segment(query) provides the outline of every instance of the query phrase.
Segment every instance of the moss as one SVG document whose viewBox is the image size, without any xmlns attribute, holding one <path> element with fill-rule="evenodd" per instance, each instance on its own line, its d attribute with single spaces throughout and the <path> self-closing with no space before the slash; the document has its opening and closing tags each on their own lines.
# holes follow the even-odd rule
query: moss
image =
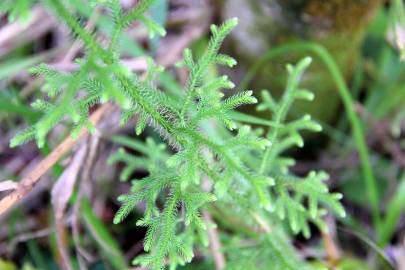
<svg viewBox="0 0 405 270">
<path fill-rule="evenodd" d="M 380 4 L 381 0 L 370 0 L 366 1 L 360 0 L 330 0 L 326 1 L 320 0 L 311 0 L 306 2 L 303 8 L 303 12 L 313 17 L 323 20 L 327 20 L 333 22 L 332 31 L 342 31 L 346 32 L 361 31 L 366 27 L 372 18 L 376 7 Z"/>
<path fill-rule="evenodd" d="M 360 47 L 366 30 L 381 2 L 380 0 L 371 0 L 367 1 L 359 0 L 277 0 L 258 1 L 239 0 L 227 0 L 224 13 L 226 17 L 237 16 L 242 16 L 241 25 L 233 36 L 234 40 L 233 44 L 230 48 L 237 57 L 239 62 L 247 69 L 267 50 L 286 43 L 305 40 L 317 42 L 324 46 L 333 56 L 345 78 L 349 79 L 360 54 Z M 329 75 L 323 65 L 316 58 L 303 81 L 303 85 L 315 93 L 317 100 L 310 105 L 304 102 L 298 103 L 295 110 L 297 114 L 303 111 L 307 111 L 324 122 L 332 123 L 339 112 L 339 99 L 333 82 L 329 79 Z M 273 59 L 260 70 L 251 86 L 252 89 L 259 90 L 267 87 L 277 96 L 281 95 L 286 76 L 282 76 L 285 64 L 298 61 L 304 54 L 295 52 L 284 56 Z"/>
</svg>

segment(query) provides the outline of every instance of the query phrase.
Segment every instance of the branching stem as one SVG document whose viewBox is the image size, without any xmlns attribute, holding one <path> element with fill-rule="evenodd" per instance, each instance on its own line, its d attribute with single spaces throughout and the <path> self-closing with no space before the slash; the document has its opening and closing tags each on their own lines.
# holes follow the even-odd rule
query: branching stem
<svg viewBox="0 0 405 270">
<path fill-rule="evenodd" d="M 325 48 L 318 44 L 310 42 L 296 42 L 269 49 L 250 69 L 240 84 L 240 89 L 245 89 L 258 71 L 268 60 L 277 56 L 289 53 L 295 50 L 312 52 L 322 60 L 326 66 L 336 84 L 337 89 L 345 108 L 346 114 L 351 124 L 353 136 L 357 146 L 362 166 L 362 171 L 368 196 L 371 202 L 372 214 L 374 226 L 379 234 L 380 229 L 381 219 L 379 209 L 379 199 L 377 187 L 377 182 L 372 169 L 369 152 L 367 146 L 363 129 L 360 121 L 355 112 L 354 103 L 348 87 L 345 82 L 344 78 L 332 56 Z"/>
</svg>

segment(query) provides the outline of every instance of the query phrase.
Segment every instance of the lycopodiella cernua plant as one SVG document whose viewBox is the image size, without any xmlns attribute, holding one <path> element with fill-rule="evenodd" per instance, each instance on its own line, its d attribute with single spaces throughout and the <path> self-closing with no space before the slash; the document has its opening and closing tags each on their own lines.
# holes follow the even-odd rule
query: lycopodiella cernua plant
<svg viewBox="0 0 405 270">
<path fill-rule="evenodd" d="M 303 147 L 304 141 L 300 134 L 301 130 L 321 131 L 321 127 L 308 115 L 292 120 L 287 117 L 289 109 L 298 98 L 310 101 L 314 98 L 312 93 L 299 87 L 299 81 L 312 59 L 306 58 L 295 65 L 286 66 L 289 76 L 283 96 L 278 100 L 273 99 L 269 91 L 263 89 L 260 103 L 252 91 L 232 92 L 234 85 L 226 75 L 207 80 L 205 74 L 211 65 L 235 66 L 236 62 L 232 57 L 219 53 L 220 46 L 227 35 L 237 24 L 237 19 L 231 19 L 218 26 L 212 24 L 210 41 L 203 55 L 195 58 L 191 50 L 186 49 L 179 67 L 188 70 L 188 77 L 181 92 L 166 91 L 159 84 L 158 75 L 162 70 L 149 59 L 149 67 L 146 76 L 141 78 L 126 68 L 120 60 L 119 42 L 126 29 L 135 19 L 145 25 L 152 34 L 165 35 L 166 31 L 147 14 L 153 0 L 142 0 L 131 10 L 123 12 L 119 0 L 91 1 L 107 10 L 114 27 L 110 30 L 108 42 L 100 42 L 97 33 L 89 34 L 68 7 L 69 1 L 55 0 L 43 0 L 70 29 L 73 35 L 83 43 L 86 49 L 84 56 L 77 60 L 78 70 L 71 73 L 60 72 L 44 64 L 31 69 L 32 73 L 44 76 L 46 81 L 41 91 L 47 96 L 32 103 L 34 109 L 46 112 L 40 120 L 14 137 L 10 143 L 13 147 L 35 138 L 39 147 L 44 146 L 48 133 L 63 119 L 71 129 L 73 138 L 83 126 L 94 129 L 89 121 L 89 111 L 95 105 L 109 102 L 117 104 L 122 110 L 121 124 L 125 125 L 133 116 L 138 115 L 135 131 L 137 136 L 146 131 L 149 136 L 155 132 L 158 136 L 144 140 L 120 136 L 112 137 L 115 141 L 141 154 L 134 155 L 123 148 L 111 156 L 109 163 L 121 161 L 126 164 L 120 175 L 120 181 L 132 181 L 132 189 L 118 198 L 122 206 L 115 215 L 114 223 L 121 223 L 140 204 L 144 205 L 142 218 L 137 221 L 137 225 L 147 227 L 144 243 L 145 254 L 136 257 L 133 263 L 157 270 L 168 266 L 172 269 L 190 262 L 197 251 L 204 253 L 209 242 L 207 235 L 207 226 L 216 226 L 203 221 L 202 210 L 207 211 L 213 216 L 219 228 L 224 228 L 223 236 L 226 246 L 223 251 L 228 261 L 226 269 L 266 269 L 271 264 L 273 269 L 311 269 L 294 254 L 293 246 L 288 241 L 288 233 L 310 236 L 309 222 L 317 225 L 320 230 L 327 230 L 322 217 L 330 210 L 341 216 L 346 215 L 340 203 L 341 195 L 330 193 L 324 182 L 329 176 L 324 172 L 310 172 L 307 176 L 299 177 L 290 172 L 289 167 L 294 164 L 294 160 L 283 155 L 284 151 L 294 146 Z M 250 118 L 244 118 L 234 112 L 237 107 L 249 104 L 257 104 L 257 110 L 268 111 L 270 120 L 264 121 L 265 128 L 253 128 L 248 125 Z M 147 171 L 148 176 L 141 179 L 132 179 L 133 173 L 141 169 Z M 242 244 L 247 238 L 252 245 L 246 246 Z M 227 234 L 229 230 L 237 233 L 232 237 Z"/>
</svg>

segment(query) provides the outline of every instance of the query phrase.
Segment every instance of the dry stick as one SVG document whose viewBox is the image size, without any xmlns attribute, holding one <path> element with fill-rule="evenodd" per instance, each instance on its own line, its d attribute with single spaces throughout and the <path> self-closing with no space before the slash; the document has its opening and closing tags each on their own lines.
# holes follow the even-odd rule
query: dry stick
<svg viewBox="0 0 405 270">
<path fill-rule="evenodd" d="M 321 233 L 324 244 L 326 251 L 327 255 L 327 259 L 329 263 L 329 266 L 334 267 L 339 259 L 339 252 L 332 236 L 328 233 Z"/>
<path fill-rule="evenodd" d="M 202 214 L 204 221 L 207 226 L 207 232 L 209 240 L 209 246 L 211 250 L 212 256 L 213 254 L 215 264 L 215 268 L 216 270 L 220 270 L 225 268 L 225 257 L 221 251 L 222 247 L 219 239 L 219 235 L 217 230 L 210 225 L 214 224 L 214 223 L 211 216 L 206 210 L 202 210 Z"/>
<path fill-rule="evenodd" d="M 72 222 L 72 228 L 73 240 L 75 244 L 75 247 L 80 270 L 84 270 L 88 267 L 81 257 L 84 257 L 87 261 L 89 257 L 86 251 L 81 247 L 80 240 L 80 232 L 79 228 L 80 220 L 80 204 L 83 193 L 85 189 L 84 186 L 84 181 L 89 181 L 91 174 L 91 170 L 93 166 L 96 156 L 99 143 L 100 140 L 98 136 L 88 136 L 88 140 L 89 148 L 86 159 L 82 169 L 80 186 L 77 196 L 76 202 L 75 202 L 73 207 Z"/>
<path fill-rule="evenodd" d="M 0 201 L 0 215 L 2 214 L 28 194 L 32 189 L 41 176 L 57 162 L 65 152 L 66 152 L 76 143 L 72 138 L 68 137 L 65 141 L 60 144 L 56 149 L 41 162 L 37 166 L 30 174 L 20 182 L 14 192 L 8 195 Z M 81 44 L 75 41 L 61 61 L 64 62 L 70 61 L 81 48 Z M 30 83 L 23 89 L 22 94 L 23 96 L 27 96 L 33 90 L 35 86 L 44 82 L 44 78 L 40 77 Z M 110 105 L 102 105 L 92 116 L 90 120 L 95 125 L 101 118 L 103 113 L 108 109 Z M 99 14 L 99 9 L 95 9 L 85 27 L 90 31 L 94 28 Z M 82 129 L 77 139 L 78 140 L 88 132 L 84 129 Z"/>
<path fill-rule="evenodd" d="M 18 183 L 18 187 L 11 193 L 7 195 L 7 196 L 0 200 L 0 215 L 4 214 L 10 208 L 20 201 L 33 189 L 35 185 L 44 174 L 66 153 L 82 138 L 89 132 L 86 128 L 82 128 L 79 134 L 75 140 L 69 136 L 60 144 L 46 157 L 23 179 Z M 93 113 L 90 118 L 90 122 L 95 125 L 100 121 L 105 113 L 111 109 L 111 104 L 107 103 L 104 104 Z"/>
<path fill-rule="evenodd" d="M 338 244 L 336 240 L 336 222 L 333 216 L 329 215 L 325 217 L 325 221 L 328 226 L 328 230 L 327 232 L 323 232 L 321 233 L 325 248 L 326 249 L 327 259 L 331 268 L 334 268 L 340 259 L 341 258 L 340 251 Z"/>
<path fill-rule="evenodd" d="M 13 250 L 14 250 L 18 243 L 25 242 L 34 239 L 46 237 L 53 233 L 53 229 L 48 227 L 48 228 L 43 229 L 33 232 L 29 232 L 14 236 L 13 240 L 8 245 L 9 253 L 11 254 Z"/>
<path fill-rule="evenodd" d="M 267 223 L 261 216 L 256 213 L 252 211 L 249 211 L 250 215 L 253 217 L 264 233 L 271 233 L 272 231 L 271 227 L 267 224 Z"/>
<path fill-rule="evenodd" d="M 64 233 L 67 232 L 67 228 L 64 226 L 63 219 L 71 197 L 74 191 L 75 186 L 78 179 L 78 176 L 85 159 L 88 147 L 85 143 L 81 143 L 81 145 L 74 155 L 70 163 L 53 186 L 51 193 L 51 200 L 54 216 L 55 235 L 56 237 L 61 268 L 67 270 L 73 270 L 74 268 L 71 262 L 71 258 L 69 253 L 67 240 Z"/>
<path fill-rule="evenodd" d="M 221 270 L 225 268 L 226 264 L 226 260 L 224 255 L 222 252 L 222 246 L 219 238 L 219 234 L 216 228 L 211 226 L 215 224 L 209 212 L 203 209 L 202 211 L 202 217 L 207 228 L 207 233 L 209 241 L 209 247 L 213 256 L 216 270 Z M 202 181 L 201 186 L 204 191 L 209 192 L 212 190 L 212 182 L 205 176 Z M 205 155 L 208 154 L 206 149 L 203 149 Z"/>
</svg>

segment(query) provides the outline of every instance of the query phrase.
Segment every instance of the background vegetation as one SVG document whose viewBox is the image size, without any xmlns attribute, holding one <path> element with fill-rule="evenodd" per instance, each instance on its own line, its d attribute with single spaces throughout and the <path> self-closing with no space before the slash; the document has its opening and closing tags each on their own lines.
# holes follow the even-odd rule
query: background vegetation
<svg viewBox="0 0 405 270">
<path fill-rule="evenodd" d="M 405 13 L 402 1 L 334 1 L 302 0 L 298 1 L 192 0 L 121 1 L 3 0 L 0 4 L 0 220 L 0 269 L 343 269 L 405 269 L 405 100 L 404 75 Z"/>
</svg>

